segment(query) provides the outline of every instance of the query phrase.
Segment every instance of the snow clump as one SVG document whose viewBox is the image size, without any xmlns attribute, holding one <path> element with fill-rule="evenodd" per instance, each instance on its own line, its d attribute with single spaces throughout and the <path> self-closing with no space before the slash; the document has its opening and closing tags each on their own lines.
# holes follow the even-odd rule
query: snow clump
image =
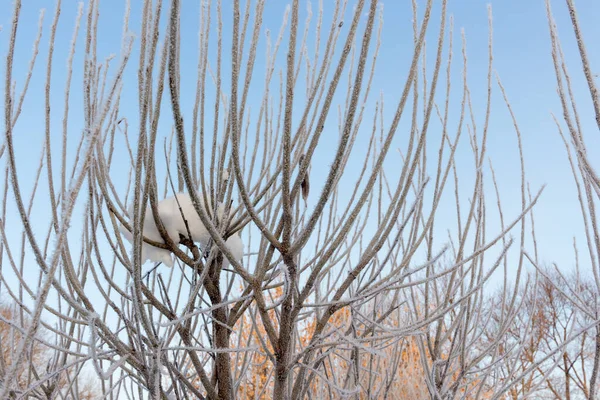
<svg viewBox="0 0 600 400">
<path fill-rule="evenodd" d="M 192 240 L 199 245 L 201 249 L 205 249 L 211 237 L 195 210 L 189 194 L 185 193 L 179 193 L 174 196 L 168 197 L 158 203 L 158 213 L 168 235 L 174 243 L 180 243 L 179 234 L 188 237 L 188 227 Z M 159 248 L 143 242 L 141 255 L 142 261 L 160 262 L 170 267 L 174 265 L 172 254 L 169 250 Z M 149 204 L 145 211 L 143 236 L 157 242 L 164 243 L 154 220 Z M 230 250 L 237 260 L 241 260 L 243 253 L 243 243 L 240 236 L 236 233 L 229 238 L 226 242 Z M 133 244 L 133 234 L 122 225 L 119 230 L 129 242 Z M 221 220 L 224 210 L 222 204 L 217 207 L 217 217 Z M 133 204 L 128 211 L 131 221 L 133 214 Z M 229 261 L 224 256 L 224 267 L 229 266 Z M 185 223 L 187 219 L 187 228 Z"/>
</svg>

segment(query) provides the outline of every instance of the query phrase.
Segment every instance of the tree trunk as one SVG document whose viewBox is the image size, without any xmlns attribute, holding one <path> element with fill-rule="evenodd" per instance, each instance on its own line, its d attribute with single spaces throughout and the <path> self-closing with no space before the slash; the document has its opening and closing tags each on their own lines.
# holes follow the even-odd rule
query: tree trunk
<svg viewBox="0 0 600 400">
<path fill-rule="evenodd" d="M 571 400 L 570 391 L 570 382 L 569 363 L 568 356 L 566 350 L 563 354 L 564 373 L 565 375 L 565 399 L 567 400 Z"/>
<path fill-rule="evenodd" d="M 217 352 L 215 363 L 216 367 L 217 387 L 219 399 L 228 400 L 233 400 L 233 389 L 231 373 L 230 357 L 230 353 L 226 352 Z M 229 348 L 230 331 L 227 326 L 228 319 L 227 306 L 222 305 L 213 310 L 212 314 L 217 323 L 213 323 L 214 345 L 218 350 L 225 350 Z M 218 284 L 218 278 L 213 281 L 207 277 L 205 286 L 213 307 L 222 303 L 222 298 Z M 218 260 L 219 264 L 222 261 Z"/>
<path fill-rule="evenodd" d="M 595 353 L 592 374 L 590 379 L 590 383 L 589 400 L 596 400 L 597 385 L 597 381 L 600 364 L 600 327 L 596 327 L 596 340 Z"/>
</svg>

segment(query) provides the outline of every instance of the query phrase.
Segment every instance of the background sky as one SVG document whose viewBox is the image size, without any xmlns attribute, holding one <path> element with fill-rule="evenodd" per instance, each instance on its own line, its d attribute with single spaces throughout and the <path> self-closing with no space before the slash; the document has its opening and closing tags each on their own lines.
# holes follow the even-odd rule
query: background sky
<svg viewBox="0 0 600 400">
<path fill-rule="evenodd" d="M 492 1 L 494 69 L 502 80 L 519 124 L 522 135 L 527 178 L 534 194 L 541 185 L 548 185 L 535 209 L 540 259 L 545 262 L 555 262 L 566 270 L 574 265 L 572 238 L 577 236 L 580 252 L 584 247 L 583 226 L 566 152 L 551 116 L 552 111 L 560 118 L 561 110 L 557 95 L 544 0 L 500 0 Z M 55 0 L 24 1 L 20 20 L 14 66 L 14 79 L 19 94 L 25 80 L 41 7 L 46 9 L 39 55 L 21 117 L 15 128 L 16 151 L 24 193 L 30 192 L 43 144 L 44 126 L 43 116 L 44 102 L 43 91 L 50 25 L 55 9 Z M 460 33 L 463 28 L 467 39 L 468 76 L 478 128 L 482 128 L 486 97 L 488 26 L 487 1 L 471 0 L 449 0 L 448 11 L 454 21 L 453 110 L 459 106 L 461 91 L 462 58 L 460 52 Z M 381 94 L 385 100 L 386 126 L 391 119 L 392 111 L 400 95 L 409 66 L 412 42 L 412 14 L 410 2 L 403 0 L 383 2 L 383 25 L 377 70 L 372 84 L 370 108 Z M 512 220 L 520 211 L 520 167 L 513 124 L 494 80 L 488 147 L 488 155 L 494 164 L 507 220 Z M 598 129 L 595 123 L 566 7 L 563 1 L 551 1 L 581 113 L 583 129 L 592 160 L 597 159 L 600 147 Z M 55 161 L 59 158 L 67 58 L 78 2 L 63 1 L 54 54 L 52 86 L 52 136 Z M 201 2 L 196 0 L 183 0 L 181 78 L 184 113 L 190 115 L 194 100 L 197 59 L 198 13 Z M 102 0 L 100 4 L 98 59 L 120 51 L 124 2 L 116 0 Z M 591 63 L 600 73 L 600 56 L 596 42 L 599 34 L 600 3 L 595 0 L 578 0 L 576 4 Z M 83 124 L 82 102 L 83 28 L 78 37 L 72 84 L 69 129 L 74 138 L 78 138 Z M 127 68 L 123 87 L 121 113 L 129 118 L 131 132 L 135 132 L 138 109 L 136 67 L 139 43 L 136 38 L 134 53 Z M 286 1 L 268 0 L 261 35 L 269 29 L 274 40 L 279 30 Z M 265 48 L 263 39 L 259 46 L 254 79 L 249 100 L 250 107 L 261 99 L 264 73 Z M 12 2 L 1 0 L 0 57 L 7 54 Z M 427 59 L 429 65 L 434 59 L 440 9 L 437 0 L 428 35 Z M 229 77 L 228 61 L 231 1 L 223 0 L 225 54 L 223 75 Z M 43 221 L 36 227 L 43 236 L 48 226 L 49 204 L 36 203 L 33 211 L 34 221 Z M 464 133 L 463 145 L 457 154 L 459 168 L 472 169 L 472 159 Z M 140 2 L 132 1 L 130 32 L 140 33 Z M 22 225 L 13 212 L 7 218 L 7 226 L 18 234 L 10 240 L 18 240 Z M 454 224 L 453 207 L 443 208 L 438 225 Z M 161 131 L 169 135 L 171 115 L 167 106 L 162 119 Z M 325 25 L 329 22 L 333 2 L 323 0 Z M 323 139 L 335 146 L 337 135 L 334 127 Z M 127 153 L 122 149 L 122 157 L 115 166 L 129 168 Z M 442 101 L 446 85 L 443 79 L 438 87 L 438 102 Z M 215 88 L 208 84 L 207 93 L 211 109 Z M 69 140 L 70 161 L 77 146 L 76 140 Z M 277 69 L 284 66 L 284 46 L 280 51 Z M 300 21 L 305 21 L 307 3 L 302 1 Z M 466 183 L 461 195 L 468 196 L 473 189 Z M 314 42 L 314 29 L 309 30 L 309 49 Z M 423 12 L 425 1 L 418 0 L 419 17 Z M 313 27 L 319 2 L 313 2 Z M 399 165 L 397 160 L 386 164 L 391 171 Z M 73 231 L 78 232 L 79 219 L 73 221 Z M 125 183 L 116 177 L 116 186 L 124 188 Z M 214 45 L 209 56 L 214 68 Z M 9 209 L 14 210 L 14 200 L 9 196 Z M 397 147 L 402 147 L 402 135 L 398 135 Z M 583 268 L 589 268 L 589 262 L 582 258 Z M 349 20 L 353 1 L 345 14 Z M 363 128 L 366 134 L 371 126 L 366 122 Z M 4 77 L 5 65 L 3 61 L 0 72 Z M 319 187 L 317 176 L 312 187 Z M 207 129 L 212 129 L 212 122 L 207 122 Z M 40 198 L 46 189 L 42 184 Z"/>
</svg>

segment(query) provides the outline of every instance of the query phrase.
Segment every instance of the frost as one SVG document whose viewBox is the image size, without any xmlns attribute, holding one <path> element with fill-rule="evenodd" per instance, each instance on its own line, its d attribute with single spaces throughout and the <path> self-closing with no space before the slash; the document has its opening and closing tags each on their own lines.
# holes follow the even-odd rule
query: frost
<svg viewBox="0 0 600 400">
<path fill-rule="evenodd" d="M 211 236 L 195 210 L 190 196 L 185 193 L 179 193 L 174 196 L 168 197 L 158 203 L 158 213 L 168 235 L 176 244 L 180 242 L 179 235 L 188 236 L 203 249 L 207 246 Z M 171 251 L 153 246 L 144 242 L 142 246 L 141 257 L 142 264 L 147 261 L 160 262 L 170 267 L 174 266 Z M 154 220 L 149 204 L 145 211 L 143 236 L 157 242 L 164 243 Z M 243 257 L 243 242 L 238 234 L 234 234 L 226 242 L 230 250 L 238 261 Z M 129 242 L 133 244 L 133 234 L 122 225 L 119 230 Z M 219 205 L 217 209 L 217 218 L 223 218 L 223 206 Z M 133 204 L 127 212 L 131 221 L 133 213 Z M 227 267 L 230 263 L 225 259 L 224 263 Z"/>
</svg>

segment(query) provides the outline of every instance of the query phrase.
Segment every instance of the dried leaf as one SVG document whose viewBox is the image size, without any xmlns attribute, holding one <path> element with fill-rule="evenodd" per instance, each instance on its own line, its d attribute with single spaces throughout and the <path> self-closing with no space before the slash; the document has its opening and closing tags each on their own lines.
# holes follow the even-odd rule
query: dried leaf
<svg viewBox="0 0 600 400">
<path fill-rule="evenodd" d="M 310 187 L 309 178 L 309 174 L 308 169 L 301 183 L 302 197 L 305 203 L 306 203 L 309 193 Z M 302 154 L 299 160 L 299 164 L 302 164 L 306 155 Z"/>
</svg>

